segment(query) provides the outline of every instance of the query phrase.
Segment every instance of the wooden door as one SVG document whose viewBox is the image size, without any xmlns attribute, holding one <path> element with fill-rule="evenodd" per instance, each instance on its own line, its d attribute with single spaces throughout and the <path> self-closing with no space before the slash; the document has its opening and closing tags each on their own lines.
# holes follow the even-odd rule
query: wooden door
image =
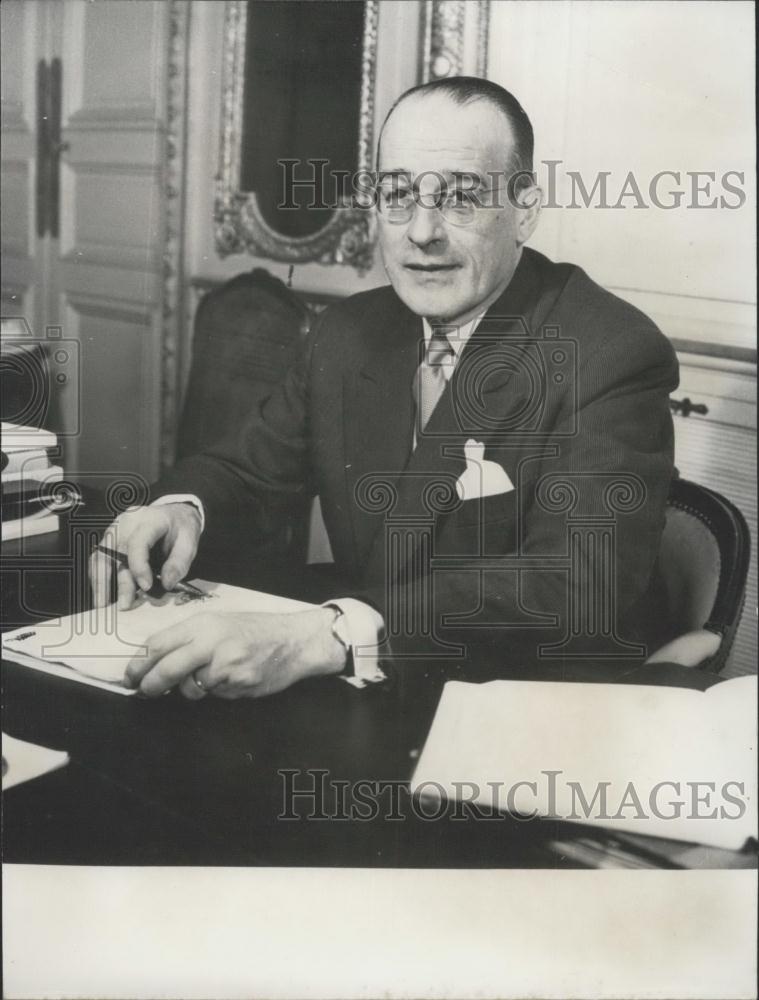
<svg viewBox="0 0 759 1000">
<path fill-rule="evenodd" d="M 148 0 L 33 2 L 10 1 L 2 3 L 4 60 L 3 84 L 4 130 L 11 141 L 3 153 L 4 204 L 11 206 L 3 233 L 3 313 L 25 315 L 36 338 L 60 341 L 49 354 L 62 369 L 54 373 L 66 440 L 65 462 L 71 474 L 137 473 L 149 480 L 158 474 L 160 450 L 164 255 L 166 238 L 164 212 L 165 117 L 170 4 Z M 39 233 L 33 194 L 40 166 L 37 143 L 46 118 L 35 114 L 40 61 L 49 73 L 52 163 L 59 194 L 48 190 L 47 226 Z"/>
</svg>

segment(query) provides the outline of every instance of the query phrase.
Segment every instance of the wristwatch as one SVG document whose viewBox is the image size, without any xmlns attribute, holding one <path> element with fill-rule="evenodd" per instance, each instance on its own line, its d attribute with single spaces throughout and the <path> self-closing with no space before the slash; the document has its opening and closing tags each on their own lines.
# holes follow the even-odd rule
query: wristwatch
<svg viewBox="0 0 759 1000">
<path fill-rule="evenodd" d="M 351 613 L 339 603 L 332 601 L 325 602 L 322 606 L 335 610 L 335 617 L 331 624 L 332 636 L 344 647 L 346 654 L 346 663 L 342 671 L 336 676 L 357 689 L 376 685 L 388 686 L 388 676 L 384 669 L 380 666 L 376 655 L 372 655 L 373 630 L 376 630 L 376 614 L 368 605 L 362 612 L 362 603 L 353 599 L 351 603 L 354 608 Z"/>
<path fill-rule="evenodd" d="M 332 610 L 336 613 L 331 625 L 331 632 L 333 636 L 342 646 L 346 653 L 346 659 L 345 668 L 336 676 L 347 677 L 351 677 L 355 676 L 355 666 L 353 652 L 353 645 L 348 632 L 344 611 L 339 605 L 332 603 L 328 603 L 323 606 Z"/>
</svg>

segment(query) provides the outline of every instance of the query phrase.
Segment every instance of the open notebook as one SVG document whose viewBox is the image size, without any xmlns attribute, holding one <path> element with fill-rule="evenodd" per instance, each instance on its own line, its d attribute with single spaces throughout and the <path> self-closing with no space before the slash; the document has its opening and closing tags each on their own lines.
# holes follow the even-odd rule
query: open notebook
<svg viewBox="0 0 759 1000">
<path fill-rule="evenodd" d="M 647 835 L 737 849 L 757 833 L 757 678 L 753 676 L 728 680 L 703 692 L 669 687 L 552 682 L 499 681 L 477 684 L 447 682 L 412 782 L 416 794 L 431 798 L 475 802 L 484 812 L 558 818 Z"/>
<path fill-rule="evenodd" d="M 311 608 L 309 604 L 256 591 L 202 580 L 192 580 L 208 597 L 188 599 L 185 595 L 170 593 L 158 598 L 142 596 L 129 611 L 119 611 L 115 604 L 65 617 L 18 628 L 2 635 L 2 652 L 5 659 L 60 676 L 126 695 L 135 694 L 134 690 L 123 686 L 122 681 L 128 661 L 144 647 L 145 641 L 156 632 L 205 611 L 228 613 L 254 612 L 287 613 Z"/>
</svg>

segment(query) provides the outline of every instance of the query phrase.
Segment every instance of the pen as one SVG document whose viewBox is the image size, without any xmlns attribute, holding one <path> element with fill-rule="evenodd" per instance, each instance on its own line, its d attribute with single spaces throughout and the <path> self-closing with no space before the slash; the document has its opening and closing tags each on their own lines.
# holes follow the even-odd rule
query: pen
<svg viewBox="0 0 759 1000">
<path fill-rule="evenodd" d="M 179 581 L 167 592 L 188 594 L 194 597 L 203 597 L 207 596 L 203 590 L 191 584 Z M 128 567 L 128 559 L 126 554 L 101 544 L 97 544 L 96 549 L 109 557 L 123 567 Z M 161 580 L 160 574 L 155 574 L 155 579 L 159 581 Z"/>
<path fill-rule="evenodd" d="M 23 505 L 37 503 L 47 503 L 58 507 L 71 505 L 82 501 L 82 495 L 75 493 L 67 493 L 59 495 L 52 494 L 26 498 L 19 501 L 15 501 L 12 494 L 7 497 L 6 502 L 10 504 L 17 502 L 25 504 Z"/>
</svg>

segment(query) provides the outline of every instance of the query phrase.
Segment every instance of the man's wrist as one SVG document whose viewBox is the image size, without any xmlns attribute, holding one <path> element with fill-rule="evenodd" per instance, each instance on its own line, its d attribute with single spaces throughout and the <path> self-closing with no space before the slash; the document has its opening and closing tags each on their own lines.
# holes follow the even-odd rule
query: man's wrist
<svg viewBox="0 0 759 1000">
<path fill-rule="evenodd" d="M 199 498 L 193 494 L 167 494 L 155 500 L 149 505 L 153 507 L 174 504 L 184 504 L 194 509 L 199 519 L 201 534 L 205 526 L 205 514 L 203 505 Z"/>
<path fill-rule="evenodd" d="M 333 608 L 343 614 L 334 624 L 333 630 L 349 652 L 345 670 L 340 673 L 341 678 L 357 688 L 382 682 L 388 679 L 378 663 L 378 645 L 380 636 L 384 629 L 384 622 L 381 615 L 369 603 L 353 598 L 337 598 L 325 602 L 324 607 Z"/>
<path fill-rule="evenodd" d="M 317 608 L 313 613 L 314 617 L 315 633 L 308 643 L 309 649 L 306 658 L 306 675 L 339 675 L 345 669 L 348 657 L 348 651 L 345 646 L 338 638 L 333 628 L 334 622 L 339 610 L 332 607 Z"/>
<path fill-rule="evenodd" d="M 355 676 L 354 664 L 353 639 L 349 628 L 348 617 L 340 604 L 332 602 L 327 602 L 322 607 L 333 612 L 333 616 L 331 624 L 331 634 L 343 650 L 343 669 L 339 672 L 343 676 Z"/>
</svg>

